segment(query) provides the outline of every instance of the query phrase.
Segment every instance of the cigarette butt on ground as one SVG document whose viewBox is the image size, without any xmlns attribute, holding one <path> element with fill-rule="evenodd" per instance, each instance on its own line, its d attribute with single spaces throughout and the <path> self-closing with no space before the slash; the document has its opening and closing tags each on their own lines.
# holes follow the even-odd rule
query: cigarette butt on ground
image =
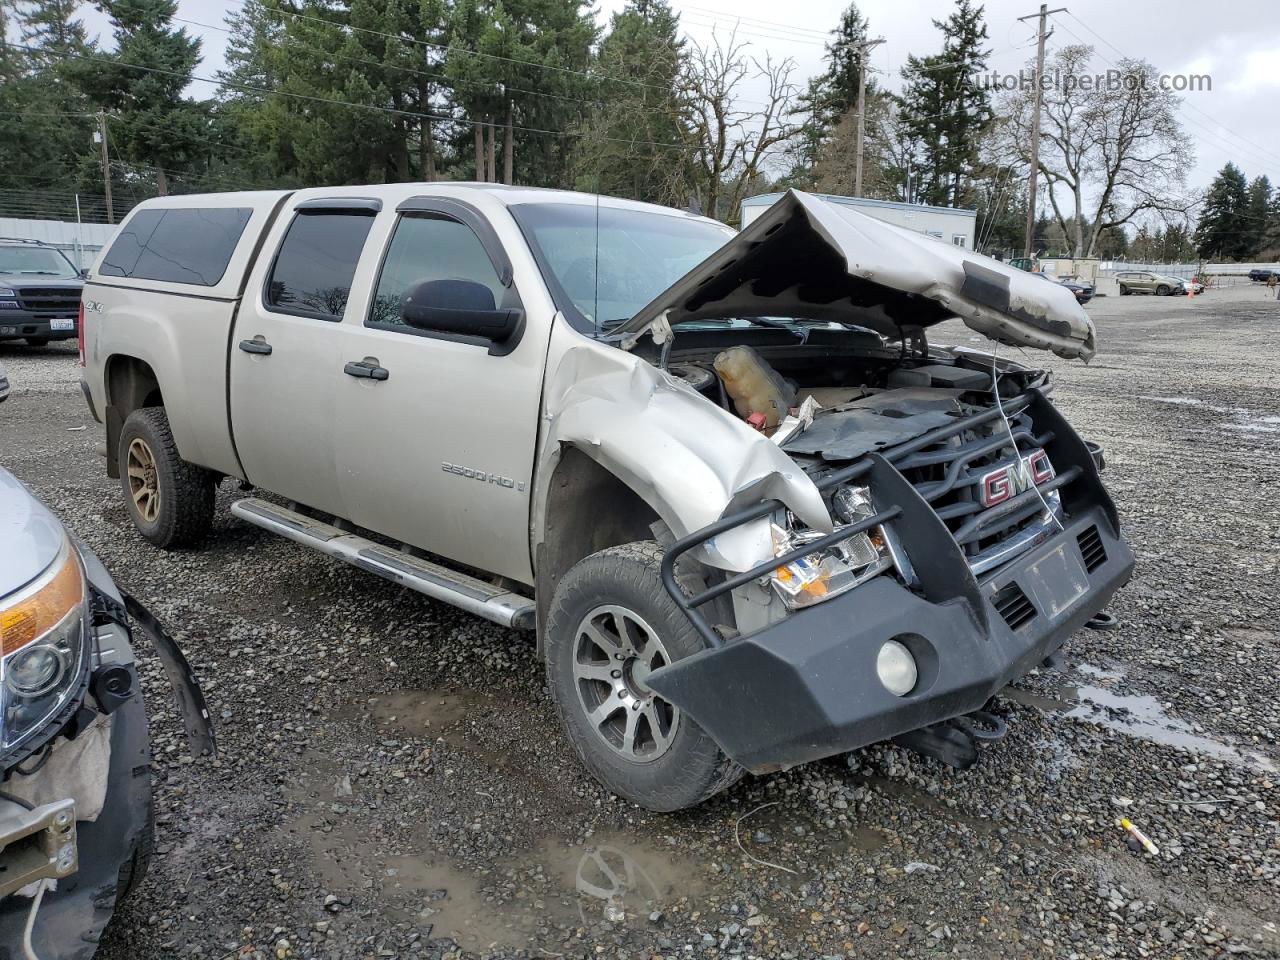
<svg viewBox="0 0 1280 960">
<path fill-rule="evenodd" d="M 1149 853 L 1153 855 L 1159 855 L 1159 850 L 1158 846 L 1127 818 L 1120 818 L 1116 823 L 1128 833 Z"/>
</svg>

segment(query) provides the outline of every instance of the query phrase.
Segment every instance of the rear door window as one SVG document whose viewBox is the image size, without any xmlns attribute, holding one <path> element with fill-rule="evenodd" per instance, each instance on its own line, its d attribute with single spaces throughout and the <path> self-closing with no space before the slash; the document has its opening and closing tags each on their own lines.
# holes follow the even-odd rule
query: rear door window
<svg viewBox="0 0 1280 960">
<path fill-rule="evenodd" d="M 139 211 L 119 232 L 98 269 L 99 275 L 213 287 L 220 282 L 252 213 L 251 208 L 165 208 Z"/>
<path fill-rule="evenodd" d="M 374 218 L 372 210 L 318 210 L 299 210 L 283 238 L 268 280 L 265 299 L 268 308 L 274 312 L 334 321 L 341 319 L 346 307 L 357 265 Z"/>
<path fill-rule="evenodd" d="M 506 291 L 490 258 L 476 235 L 469 226 L 446 216 L 426 212 L 403 215 L 397 225 L 387 250 L 366 325 L 412 333 L 419 332 L 404 324 L 401 315 L 401 303 L 407 289 L 421 282 L 450 279 L 468 280 L 485 286 L 492 292 L 495 307 L 502 303 Z"/>
</svg>

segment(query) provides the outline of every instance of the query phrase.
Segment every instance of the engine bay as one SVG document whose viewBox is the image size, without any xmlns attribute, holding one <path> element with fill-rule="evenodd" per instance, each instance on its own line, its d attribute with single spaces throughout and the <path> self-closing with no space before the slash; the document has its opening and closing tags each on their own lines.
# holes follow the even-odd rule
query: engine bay
<svg viewBox="0 0 1280 960">
<path fill-rule="evenodd" d="M 718 351 L 677 354 L 668 361 L 667 373 L 771 438 L 811 473 L 904 443 L 962 417 L 990 408 L 996 401 L 996 388 L 1002 398 L 1017 396 L 1030 387 L 1046 385 L 1048 373 L 975 352 L 936 349 L 923 356 L 907 356 L 886 348 L 848 353 L 789 345 L 774 349 L 737 344 Z"/>
</svg>

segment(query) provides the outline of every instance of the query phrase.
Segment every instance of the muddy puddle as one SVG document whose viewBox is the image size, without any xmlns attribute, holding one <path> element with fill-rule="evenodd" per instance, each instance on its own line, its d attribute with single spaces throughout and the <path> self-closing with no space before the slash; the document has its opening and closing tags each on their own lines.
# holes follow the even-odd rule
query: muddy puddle
<svg viewBox="0 0 1280 960">
<path fill-rule="evenodd" d="M 1110 687 L 1124 678 L 1124 672 L 1079 663 L 1074 669 L 1086 682 L 1064 682 L 1045 694 L 1009 686 L 1000 693 L 1002 697 L 1047 713 L 1055 713 L 1097 724 L 1126 735 L 1206 755 L 1241 766 L 1275 772 L 1280 768 L 1269 758 L 1247 749 L 1200 733 L 1184 721 L 1168 714 L 1156 697 L 1144 694 L 1120 694 Z"/>
<path fill-rule="evenodd" d="M 512 758 L 505 744 L 493 736 L 494 724 L 490 722 L 503 710 L 509 708 L 496 698 L 474 691 L 445 692 L 422 690 L 403 690 L 358 700 L 339 713 L 346 719 L 361 717 L 372 720 L 381 735 L 437 740 L 480 758 L 493 768 L 503 769 L 511 766 Z"/>
<path fill-rule="evenodd" d="M 1164 404 L 1197 408 L 1230 417 L 1231 421 L 1222 425 L 1227 429 L 1246 433 L 1280 434 L 1280 416 L 1258 414 L 1246 408 L 1225 406 L 1210 404 L 1196 397 L 1140 395 L 1138 399 Z"/>
<path fill-rule="evenodd" d="M 350 822 L 320 829 L 320 818 L 307 814 L 296 823 L 296 831 L 304 838 L 313 866 L 333 895 L 344 899 L 367 893 L 376 897 L 379 913 L 419 928 L 425 939 L 449 938 L 465 950 L 484 954 L 493 950 L 518 949 L 543 938 L 548 927 L 571 929 L 607 923 L 612 927 L 646 925 L 652 913 L 695 902 L 703 889 L 699 871 L 673 853 L 618 837 L 595 837 L 588 843 L 572 847 L 549 841 L 538 849 L 504 864 L 461 868 L 444 855 L 429 851 L 390 850 L 363 837 Z"/>
</svg>

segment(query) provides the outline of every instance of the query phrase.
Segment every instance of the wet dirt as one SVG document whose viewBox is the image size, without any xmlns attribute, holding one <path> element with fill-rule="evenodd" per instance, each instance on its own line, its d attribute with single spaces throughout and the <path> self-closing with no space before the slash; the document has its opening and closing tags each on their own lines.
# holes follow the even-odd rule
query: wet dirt
<svg viewBox="0 0 1280 960">
<path fill-rule="evenodd" d="M 1220 759 L 1244 767 L 1273 773 L 1280 769 L 1274 761 L 1253 751 L 1200 733 L 1185 721 L 1171 715 L 1155 696 L 1137 693 L 1118 693 L 1110 687 L 1124 680 L 1127 674 L 1123 670 L 1102 668 L 1082 662 L 1074 667 L 1075 672 L 1098 681 L 1094 683 L 1062 681 L 1046 694 L 1011 685 L 1000 693 L 1002 697 L 1047 713 L 1062 713 L 1068 718 L 1099 724 L 1121 734 Z"/>
</svg>

